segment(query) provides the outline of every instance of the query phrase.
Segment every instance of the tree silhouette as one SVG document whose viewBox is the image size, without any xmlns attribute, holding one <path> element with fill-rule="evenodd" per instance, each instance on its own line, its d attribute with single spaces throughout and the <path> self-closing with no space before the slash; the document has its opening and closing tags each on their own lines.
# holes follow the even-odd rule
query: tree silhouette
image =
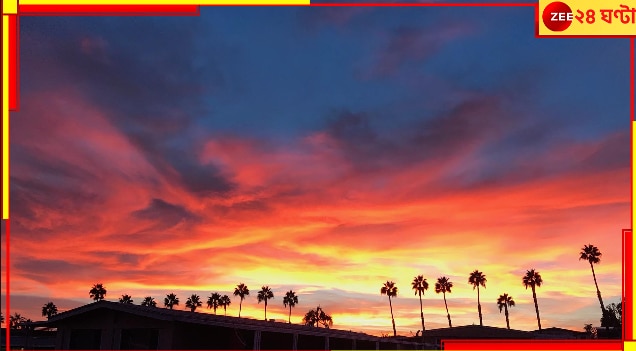
<svg viewBox="0 0 636 351">
<path fill-rule="evenodd" d="M 50 318 L 58 313 L 58 310 L 56 306 L 53 302 L 47 302 L 42 308 L 42 315 L 44 318 L 44 316 L 48 318 L 46 319 L 50 319 Z"/>
<path fill-rule="evenodd" d="M 429 286 L 428 281 L 421 275 L 417 275 L 414 279 L 412 283 L 412 288 L 415 292 L 415 295 L 419 295 L 420 308 L 421 312 L 422 331 L 425 331 L 425 324 L 423 312 L 423 307 L 422 296 L 427 289 L 428 291 Z"/>
<path fill-rule="evenodd" d="M 318 326 L 318 315 L 315 310 L 312 309 L 307 312 L 303 318 L 303 322 L 304 324 L 309 326 L 316 327 Z"/>
<path fill-rule="evenodd" d="M 212 309 L 214 310 L 214 314 L 216 314 L 217 309 L 220 305 L 220 300 L 221 296 L 220 294 L 215 292 L 216 293 L 212 293 L 210 297 L 208 297 L 207 304 L 208 309 Z"/>
<path fill-rule="evenodd" d="M 166 308 L 173 309 L 174 306 L 178 306 L 180 301 L 179 302 L 179 298 L 173 293 L 170 293 L 169 295 L 168 293 L 164 299 L 164 305 Z"/>
<path fill-rule="evenodd" d="M 286 294 L 283 299 L 283 302 L 285 307 L 289 306 L 289 315 L 288 320 L 291 325 L 291 313 L 292 307 L 294 307 L 297 303 L 298 305 L 298 298 L 296 295 L 294 291 L 290 290 Z"/>
<path fill-rule="evenodd" d="M 27 322 L 26 321 L 26 319 L 17 312 L 15 313 L 9 317 L 9 328 L 15 330 L 20 329 L 22 328 L 21 323 Z"/>
<path fill-rule="evenodd" d="M 435 292 L 438 293 L 443 293 L 444 300 L 446 309 L 449 326 L 450 327 L 452 327 L 451 318 L 448 309 L 446 298 L 446 292 L 451 293 L 451 290 L 453 286 L 453 284 L 449 279 L 449 278 L 444 276 L 439 278 L 438 279 L 435 285 Z"/>
<path fill-rule="evenodd" d="M 264 301 L 265 313 L 265 320 L 267 320 L 267 308 L 268 300 L 274 298 L 274 296 L 272 290 L 267 286 L 262 286 L 261 292 L 260 290 L 257 295 L 257 299 L 258 303 Z"/>
<path fill-rule="evenodd" d="M 606 316 L 601 319 L 601 326 L 615 328 L 622 331 L 622 302 L 617 303 L 612 303 L 606 306 Z"/>
<path fill-rule="evenodd" d="M 395 283 L 391 281 L 387 281 L 382 287 L 380 293 L 381 291 L 381 295 L 387 295 L 389 299 L 391 313 L 394 336 L 397 336 L 393 312 L 392 307 L 391 297 L 396 297 L 397 295 L 398 289 L 395 285 Z"/>
<path fill-rule="evenodd" d="M 227 307 L 231 304 L 231 300 L 229 296 L 227 295 L 223 295 L 219 300 L 219 306 L 222 306 L 224 309 L 224 315 L 226 315 L 226 311 Z"/>
<path fill-rule="evenodd" d="M 316 310 L 317 317 L 318 323 L 323 325 L 324 327 L 328 329 L 329 328 L 333 325 L 333 321 L 331 316 L 325 313 L 323 309 L 319 306 L 318 306 Z"/>
<path fill-rule="evenodd" d="M 535 306 L 536 315 L 538 326 L 540 332 L 542 330 L 538 305 L 536 293 L 536 287 L 540 287 L 542 285 L 543 281 L 541 276 L 538 272 L 533 269 L 526 271 L 526 274 L 522 277 L 522 282 L 525 288 L 532 287 L 533 298 Z"/>
<path fill-rule="evenodd" d="M 584 329 L 589 339 L 590 338 L 594 338 L 594 329 L 592 324 L 585 324 L 584 327 Z"/>
<path fill-rule="evenodd" d="M 203 306 L 199 296 L 195 294 L 192 294 L 187 300 L 185 305 L 188 309 L 189 307 L 192 313 L 193 312 L 197 309 L 196 308 Z"/>
<path fill-rule="evenodd" d="M 93 286 L 89 292 L 89 297 L 93 299 L 95 301 L 99 301 L 104 299 L 107 292 L 106 288 L 104 287 L 102 283 L 98 283 L 93 285 Z"/>
<path fill-rule="evenodd" d="M 584 260 L 589 261 L 592 272 L 595 285 L 597 292 L 597 294 L 602 312 L 602 316 L 606 316 L 606 312 L 605 308 L 598 285 L 594 269 L 594 264 L 599 264 L 602 254 L 596 246 L 589 244 L 584 246 L 581 250 L 579 260 Z"/>
<path fill-rule="evenodd" d="M 480 324 L 480 326 L 483 326 L 482 312 L 481 308 L 480 299 L 480 294 L 479 287 L 481 286 L 485 288 L 486 287 L 485 283 L 487 282 L 486 276 L 481 272 L 480 273 L 477 269 L 470 274 L 468 281 L 473 287 L 473 289 L 477 288 L 478 298 L 478 309 Z"/>
<path fill-rule="evenodd" d="M 505 310 L 505 314 L 507 329 L 510 329 L 509 318 L 509 314 L 508 307 L 512 307 L 516 305 L 512 297 L 507 294 L 504 294 L 499 296 L 497 300 L 497 304 L 501 313 L 502 309 Z"/>
<path fill-rule="evenodd" d="M 303 324 L 314 327 L 319 327 L 321 323 L 325 328 L 330 328 L 333 324 L 333 320 L 331 316 L 325 313 L 323 309 L 319 306 L 314 310 L 312 309 L 307 312 L 303 318 Z"/>
<path fill-rule="evenodd" d="M 127 304 L 133 304 L 132 296 L 125 294 L 124 295 L 123 294 L 119 300 L 120 303 Z"/>
<path fill-rule="evenodd" d="M 238 284 L 234 291 L 234 296 L 240 296 L 239 315 L 238 315 L 240 318 L 242 307 L 242 301 L 243 301 L 245 297 L 249 295 L 249 291 L 248 287 L 245 284 L 242 283 Z"/>
<path fill-rule="evenodd" d="M 156 307 L 156 303 L 157 304 L 154 298 L 150 296 L 146 296 L 142 302 L 141 301 L 141 306 L 152 307 Z"/>
</svg>

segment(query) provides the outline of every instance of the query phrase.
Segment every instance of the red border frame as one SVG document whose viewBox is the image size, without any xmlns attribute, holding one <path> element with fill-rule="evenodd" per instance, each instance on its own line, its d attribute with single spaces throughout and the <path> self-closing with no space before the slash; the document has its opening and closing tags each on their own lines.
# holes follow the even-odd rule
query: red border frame
<svg viewBox="0 0 636 351">
<path fill-rule="evenodd" d="M 200 12 L 200 5 L 18 5 L 18 15 L 8 15 L 9 19 L 9 109 L 16 112 L 19 108 L 19 16 L 158 16 L 198 16 Z M 522 341 L 500 340 L 442 340 L 443 348 L 447 350 L 622 350 L 624 340 L 633 340 L 632 330 L 633 320 L 632 312 L 633 302 L 630 298 L 633 292 L 633 254 L 632 250 L 633 238 L 631 229 L 622 229 L 623 245 L 623 339 L 619 341 L 599 340 L 526 340 Z M 337 4 L 313 4 L 309 6 L 324 7 L 534 7 L 535 17 L 535 37 L 540 38 L 630 38 L 630 97 L 630 124 L 635 120 L 635 36 L 538 36 L 539 11 L 538 3 L 418 3 L 413 4 L 393 3 L 339 3 Z M 10 265 L 9 255 L 10 220 L 6 220 L 6 306 L 7 320 L 10 316 L 10 283 L 9 279 Z M 6 347 L 10 350 L 10 329 L 6 327 Z M 300 5 L 281 5 L 285 6 L 302 6 Z"/>
</svg>

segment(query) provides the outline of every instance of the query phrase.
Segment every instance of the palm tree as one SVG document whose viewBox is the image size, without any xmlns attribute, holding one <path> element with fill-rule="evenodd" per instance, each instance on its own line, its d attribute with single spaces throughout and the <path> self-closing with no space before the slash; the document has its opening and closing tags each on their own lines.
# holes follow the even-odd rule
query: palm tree
<svg viewBox="0 0 636 351">
<path fill-rule="evenodd" d="M 48 320 L 49 319 L 58 313 L 58 310 L 56 306 L 53 302 L 49 302 L 43 306 L 42 309 L 42 315 L 43 317 L 46 316 Z"/>
<path fill-rule="evenodd" d="M 595 264 L 599 264 L 602 254 L 596 246 L 589 244 L 584 246 L 581 250 L 579 260 L 587 260 L 590 264 L 593 275 L 594 282 L 596 287 L 597 293 L 603 316 L 605 316 L 606 312 L 605 308 L 597 282 L 593 265 Z"/>
<path fill-rule="evenodd" d="M 120 303 L 127 304 L 133 304 L 133 301 L 131 296 L 130 295 L 124 294 L 119 300 Z"/>
<path fill-rule="evenodd" d="M 196 308 L 203 306 L 199 296 L 195 294 L 192 294 L 187 300 L 185 305 L 188 309 L 189 307 L 192 313 L 193 312 L 197 309 Z"/>
<path fill-rule="evenodd" d="M 526 271 L 526 274 L 522 277 L 522 282 L 525 288 L 532 287 L 533 298 L 535 306 L 536 315 L 539 329 L 541 332 L 541 325 L 538 304 L 536 294 L 536 287 L 540 287 L 542 285 L 543 281 L 541 276 L 538 272 L 533 269 Z"/>
<path fill-rule="evenodd" d="M 13 314 L 15 315 L 11 315 L 9 319 L 9 328 L 14 330 L 19 329 L 21 328 L 20 324 L 25 322 L 26 321 L 25 317 L 23 317 L 18 313 L 17 312 Z"/>
<path fill-rule="evenodd" d="M 505 294 L 499 296 L 497 300 L 497 304 L 501 313 L 502 309 L 506 310 L 505 311 L 505 315 L 507 327 L 507 329 L 510 329 L 509 320 L 509 314 L 508 307 L 516 306 L 515 305 L 515 303 L 512 297 L 505 293 Z"/>
<path fill-rule="evenodd" d="M 419 275 L 414 278 L 414 279 L 412 283 L 412 289 L 415 290 L 415 295 L 419 295 L 419 297 L 421 313 L 422 331 L 425 331 L 425 325 L 423 313 L 423 309 L 422 296 L 426 289 L 427 291 L 429 287 L 429 285 L 427 281 L 423 276 L 424 275 Z"/>
<path fill-rule="evenodd" d="M 258 292 L 257 296 L 257 300 L 259 304 L 261 301 L 264 301 L 265 313 L 265 320 L 267 320 L 266 312 L 267 310 L 267 301 L 270 299 L 274 298 L 274 296 L 272 290 L 267 286 L 262 286 L 262 290 Z"/>
<path fill-rule="evenodd" d="M 288 320 L 291 325 L 291 313 L 292 307 L 294 307 L 297 303 L 298 305 L 298 298 L 295 292 L 291 290 L 289 291 L 288 291 L 283 299 L 284 306 L 287 307 L 289 304 L 289 315 Z"/>
<path fill-rule="evenodd" d="M 207 303 L 207 308 L 209 309 L 213 309 L 215 314 L 217 309 L 220 305 L 220 301 L 221 295 L 218 293 L 212 293 L 210 297 L 208 298 Z"/>
<path fill-rule="evenodd" d="M 224 309 L 224 315 L 226 315 L 226 311 L 227 307 L 231 304 L 231 300 L 229 296 L 227 295 L 223 295 L 219 300 L 219 306 L 222 306 Z"/>
<path fill-rule="evenodd" d="M 438 279 L 435 285 L 435 292 L 438 293 L 443 293 L 445 305 L 446 308 L 449 327 L 452 327 L 451 318 L 448 309 L 446 298 L 446 292 L 451 293 L 451 290 L 453 286 L 453 284 L 449 279 L 449 278 L 444 276 L 439 278 Z"/>
<path fill-rule="evenodd" d="M 485 283 L 487 282 L 486 276 L 481 272 L 480 273 L 477 269 L 470 274 L 468 281 L 473 287 L 473 289 L 477 288 L 478 298 L 478 310 L 480 322 L 480 326 L 483 326 L 483 321 L 481 308 L 480 301 L 480 297 L 479 286 L 483 286 L 484 288 L 486 287 Z"/>
<path fill-rule="evenodd" d="M 240 283 L 235 289 L 233 294 L 240 297 L 239 316 L 239 318 L 241 313 L 242 307 L 242 301 L 244 300 L 245 296 L 249 296 L 249 291 L 248 287 L 244 284 Z"/>
<path fill-rule="evenodd" d="M 156 307 L 156 303 L 157 304 L 154 298 L 150 296 L 146 296 L 142 302 L 141 301 L 141 306 L 152 307 Z"/>
<path fill-rule="evenodd" d="M 398 289 L 395 285 L 395 283 L 391 281 L 387 281 L 383 286 L 381 289 L 381 295 L 387 295 L 389 299 L 392 321 L 394 336 L 396 336 L 396 330 L 393 312 L 392 310 L 392 306 L 391 297 L 396 297 L 397 295 Z"/>
<path fill-rule="evenodd" d="M 171 293 L 166 295 L 166 298 L 164 298 L 164 305 L 166 308 L 173 309 L 174 306 L 178 306 L 179 304 L 179 298 L 173 293 Z"/>
<path fill-rule="evenodd" d="M 95 301 L 99 301 L 104 299 L 107 292 L 105 288 L 102 283 L 98 283 L 93 285 L 93 286 L 89 292 L 89 297 L 93 299 Z"/>
</svg>

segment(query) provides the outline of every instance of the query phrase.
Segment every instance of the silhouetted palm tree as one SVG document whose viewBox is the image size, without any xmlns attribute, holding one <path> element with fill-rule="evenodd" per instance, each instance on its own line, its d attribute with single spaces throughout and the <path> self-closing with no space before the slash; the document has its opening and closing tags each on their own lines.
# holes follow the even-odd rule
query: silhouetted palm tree
<svg viewBox="0 0 636 351">
<path fill-rule="evenodd" d="M 250 295 L 249 294 L 249 290 L 248 288 L 245 284 L 241 283 L 239 284 L 238 284 L 234 291 L 234 296 L 239 296 L 240 298 L 239 315 L 238 315 L 240 318 L 242 307 L 242 302 L 246 296 Z"/>
<path fill-rule="evenodd" d="M 21 328 L 20 324 L 26 322 L 26 319 L 16 312 L 13 316 L 12 314 L 9 319 L 9 328 L 14 330 L 19 329 Z"/>
<path fill-rule="evenodd" d="M 107 292 L 106 288 L 100 283 L 98 283 L 94 285 L 93 286 L 89 292 L 89 297 L 93 299 L 95 301 L 99 301 L 104 299 Z"/>
<path fill-rule="evenodd" d="M 150 296 L 146 296 L 142 302 L 141 301 L 141 306 L 152 307 L 156 307 L 156 303 L 157 304 L 154 298 Z"/>
<path fill-rule="evenodd" d="M 288 291 L 283 299 L 284 306 L 287 307 L 289 304 L 289 315 L 288 320 L 290 324 L 291 322 L 291 313 L 292 307 L 294 307 L 297 303 L 298 305 L 298 298 L 295 293 L 295 292 L 291 290 L 289 291 Z"/>
<path fill-rule="evenodd" d="M 220 305 L 220 300 L 221 296 L 220 294 L 215 292 L 216 293 L 212 293 L 211 296 L 208 297 L 207 304 L 207 308 L 209 309 L 213 309 L 215 314 L 216 314 L 217 309 Z"/>
<path fill-rule="evenodd" d="M 180 301 L 179 302 L 179 298 L 173 293 L 170 293 L 169 295 L 168 293 L 164 299 L 164 305 L 166 308 L 173 309 L 174 306 L 178 306 Z"/>
<path fill-rule="evenodd" d="M 606 316 L 606 311 L 597 282 L 593 265 L 595 264 L 599 264 L 602 254 L 596 246 L 589 244 L 584 246 L 581 250 L 579 260 L 587 260 L 590 264 L 593 275 L 594 282 L 596 287 L 598 297 L 602 312 L 602 316 Z"/>
<path fill-rule="evenodd" d="M 415 292 L 415 295 L 419 295 L 419 297 L 421 313 L 422 331 L 425 331 L 425 325 L 423 313 L 423 309 L 422 296 L 424 294 L 425 290 L 428 290 L 429 286 L 428 282 L 427 281 L 423 276 L 424 275 L 419 275 L 414 278 L 414 279 L 412 283 L 412 288 Z"/>
<path fill-rule="evenodd" d="M 526 274 L 522 277 L 522 282 L 525 288 L 531 287 L 532 289 L 533 297 L 538 325 L 540 331 L 542 330 L 538 305 L 536 294 L 536 287 L 540 287 L 542 285 L 543 281 L 541 276 L 538 272 L 533 269 L 526 271 Z"/>
<path fill-rule="evenodd" d="M 42 315 L 43 317 L 46 316 L 48 320 L 49 319 L 58 313 L 58 310 L 56 306 L 53 302 L 47 302 L 42 308 Z"/>
<path fill-rule="evenodd" d="M 497 304 L 501 313 L 502 309 L 505 310 L 505 314 L 507 329 L 510 329 L 509 320 L 509 314 L 508 307 L 516 306 L 515 305 L 515 303 L 512 297 L 507 294 L 504 294 L 499 296 L 497 300 Z"/>
<path fill-rule="evenodd" d="M 391 297 L 396 297 L 397 295 L 398 289 L 395 285 L 395 283 L 391 281 L 387 281 L 383 286 L 381 289 L 381 295 L 387 295 L 389 299 L 391 313 L 394 336 L 396 336 L 396 330 L 393 312 L 392 310 L 392 306 Z"/>
<path fill-rule="evenodd" d="M 266 312 L 267 310 L 267 301 L 270 299 L 274 298 L 274 296 L 272 290 L 267 286 L 262 286 L 262 290 L 258 292 L 257 297 L 258 304 L 259 303 L 263 301 L 264 301 L 265 313 L 265 320 L 267 320 Z"/>
<path fill-rule="evenodd" d="M 483 326 L 482 312 L 480 302 L 480 295 L 479 286 L 483 286 L 484 288 L 486 287 L 485 283 L 487 282 L 486 276 L 481 272 L 480 273 L 477 269 L 470 274 L 468 281 L 473 287 L 473 289 L 477 288 L 478 296 L 478 310 L 480 322 L 480 326 Z"/>
<path fill-rule="evenodd" d="M 449 278 L 444 276 L 439 278 L 438 279 L 435 285 L 435 292 L 438 293 L 443 293 L 445 305 L 446 308 L 449 327 L 452 327 L 451 318 L 448 309 L 446 298 L 446 292 L 451 293 L 451 290 L 453 286 L 453 284 L 449 279 Z"/>
<path fill-rule="evenodd" d="M 133 304 L 132 296 L 125 294 L 124 295 L 123 294 L 119 300 L 120 303 L 127 304 Z"/>
<path fill-rule="evenodd" d="M 187 300 L 185 305 L 188 309 L 189 307 L 192 313 L 193 312 L 197 309 L 196 308 L 203 306 L 199 296 L 195 294 L 192 294 Z"/>
<path fill-rule="evenodd" d="M 219 306 L 222 306 L 224 309 L 224 315 L 226 315 L 226 311 L 227 307 L 231 304 L 231 300 L 229 296 L 227 295 L 223 295 L 219 300 Z"/>
</svg>

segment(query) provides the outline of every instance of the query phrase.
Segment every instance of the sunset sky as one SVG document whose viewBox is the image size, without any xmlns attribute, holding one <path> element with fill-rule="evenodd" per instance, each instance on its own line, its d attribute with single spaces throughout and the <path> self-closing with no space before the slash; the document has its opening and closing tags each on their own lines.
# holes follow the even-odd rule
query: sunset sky
<svg viewBox="0 0 636 351">
<path fill-rule="evenodd" d="M 561 327 L 582 331 L 585 323 L 599 325 L 600 310 L 589 264 L 578 259 L 580 249 L 591 242 L 604 253 L 595 273 L 606 304 L 619 302 L 621 290 L 621 229 L 630 227 L 629 41 L 616 39 L 535 39 L 533 8 L 379 8 L 226 7 L 201 9 L 200 17 L 20 18 L 20 111 L 11 115 L 11 311 L 39 321 L 42 304 L 53 300 L 62 312 L 91 302 L 87 292 L 94 283 L 104 283 L 111 301 L 129 293 L 137 304 L 149 294 L 161 302 L 167 293 L 177 293 L 183 310 L 186 298 L 196 292 L 205 301 L 212 291 L 230 295 L 237 283 L 247 283 L 252 293 L 243 304 L 242 316 L 263 319 L 263 306 L 255 300 L 261 285 L 270 285 L 276 297 L 268 304 L 268 318 L 288 319 L 282 296 L 291 288 L 300 296 L 291 321 L 299 324 L 305 312 L 319 305 L 334 318 L 334 328 L 379 334 L 392 332 L 388 298 L 379 294 L 383 281 L 394 280 L 400 291 L 393 304 L 398 334 L 407 335 L 421 329 L 419 302 L 410 286 L 415 275 L 423 274 L 431 286 L 423 301 L 427 329 L 448 326 L 442 296 L 434 292 L 435 279 L 446 274 L 455 285 L 447 299 L 453 325 L 478 324 L 477 294 L 468 283 L 468 274 L 478 268 L 489 279 L 481 294 L 485 326 L 506 327 L 495 301 L 503 292 L 512 295 L 517 305 L 510 310 L 512 329 L 537 330 L 532 293 L 521 285 L 522 274 L 534 267 L 545 282 L 537 291 L 543 327 Z M 227 315 L 238 315 L 239 300 L 234 298 Z"/>
</svg>

